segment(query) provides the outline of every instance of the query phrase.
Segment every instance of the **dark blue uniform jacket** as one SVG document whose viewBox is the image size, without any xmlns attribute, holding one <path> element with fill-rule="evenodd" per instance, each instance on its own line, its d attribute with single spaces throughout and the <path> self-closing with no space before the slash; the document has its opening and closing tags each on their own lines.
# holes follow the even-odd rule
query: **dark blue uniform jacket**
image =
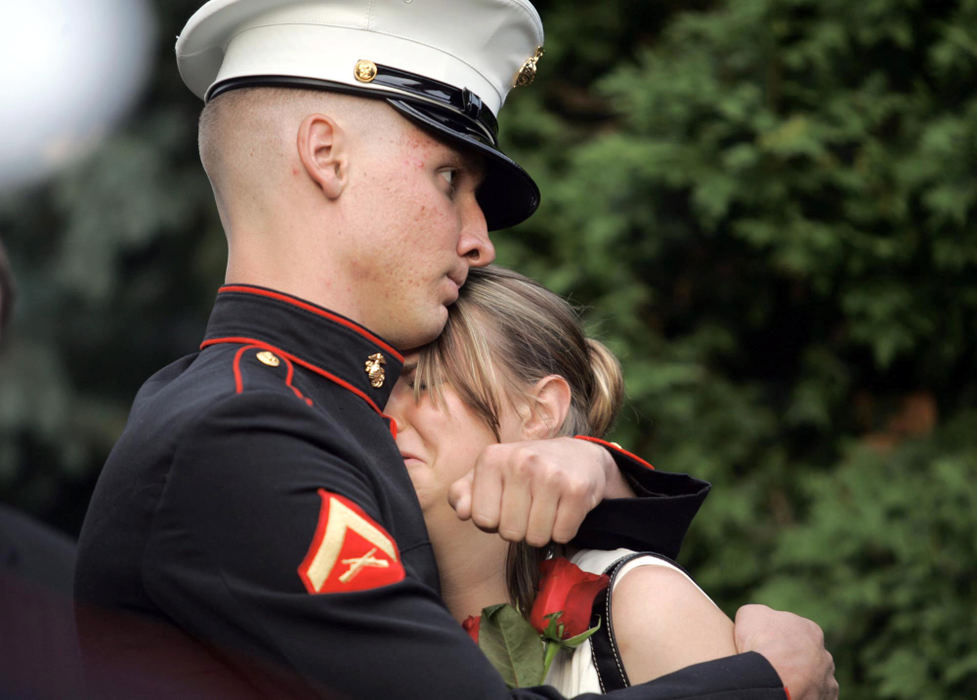
<svg viewBox="0 0 977 700">
<path fill-rule="evenodd" d="M 285 294 L 249 286 L 227 286 L 219 293 L 201 350 L 157 372 L 138 392 L 125 430 L 103 469 L 80 538 L 76 577 L 79 628 L 93 696 L 154 697 L 320 696 L 359 698 L 447 698 L 558 697 L 549 688 L 510 690 L 440 601 L 436 566 L 418 503 L 382 409 L 401 368 L 403 358 L 393 347 L 352 321 Z M 621 450 L 614 455 L 645 497 L 601 504 L 584 524 L 578 544 L 594 547 L 626 546 L 675 556 L 687 526 L 709 486 L 689 477 L 656 472 Z M 633 698 L 783 698 L 780 679 L 761 655 L 747 654 L 696 666 L 655 682 L 614 693 Z"/>
</svg>

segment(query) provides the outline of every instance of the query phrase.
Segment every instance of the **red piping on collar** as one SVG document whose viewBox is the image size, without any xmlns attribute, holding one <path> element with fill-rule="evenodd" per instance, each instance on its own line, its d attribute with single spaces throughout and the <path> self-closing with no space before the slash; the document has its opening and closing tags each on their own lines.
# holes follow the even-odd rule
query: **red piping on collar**
<svg viewBox="0 0 977 700">
<path fill-rule="evenodd" d="M 404 358 L 400 352 L 381 339 L 354 322 L 341 316 L 332 313 L 315 305 L 285 294 L 270 290 L 243 285 L 227 285 L 219 288 L 218 293 L 229 292 L 246 293 L 258 295 L 279 300 L 315 314 L 349 328 L 393 355 L 398 361 L 403 362 Z"/>
<path fill-rule="evenodd" d="M 636 455 L 620 447 L 620 445 L 597 438 L 583 435 L 575 435 L 574 438 L 592 442 L 603 446 L 606 448 L 623 454 L 651 470 L 655 470 L 654 466 Z"/>
<path fill-rule="evenodd" d="M 204 341 L 200 346 L 201 349 L 218 344 L 246 344 L 252 347 L 258 347 L 268 350 L 317 374 L 333 382 L 360 397 L 379 415 L 384 416 L 380 408 L 366 393 L 342 379 L 296 356 L 286 352 L 277 347 L 254 338 L 240 337 L 227 337 L 225 338 L 215 338 Z"/>
</svg>

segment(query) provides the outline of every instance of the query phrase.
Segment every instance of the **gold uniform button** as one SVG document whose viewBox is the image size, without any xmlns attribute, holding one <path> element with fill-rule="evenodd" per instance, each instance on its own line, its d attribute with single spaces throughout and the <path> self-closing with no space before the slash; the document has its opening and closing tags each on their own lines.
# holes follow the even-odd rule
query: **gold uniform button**
<svg viewBox="0 0 977 700">
<path fill-rule="evenodd" d="M 278 367 L 280 364 L 280 360 L 274 353 L 264 350 L 257 353 L 256 356 L 259 362 L 271 367 Z"/>
<path fill-rule="evenodd" d="M 380 353 L 374 353 L 368 357 L 364 365 L 364 369 L 369 379 L 371 386 L 375 388 L 381 388 L 385 380 L 385 371 L 383 367 L 386 363 L 384 356 Z"/>
<path fill-rule="evenodd" d="M 362 59 L 357 61 L 354 67 L 354 76 L 357 81 L 365 83 L 372 82 L 376 77 L 378 70 L 376 65 L 373 61 Z"/>
</svg>

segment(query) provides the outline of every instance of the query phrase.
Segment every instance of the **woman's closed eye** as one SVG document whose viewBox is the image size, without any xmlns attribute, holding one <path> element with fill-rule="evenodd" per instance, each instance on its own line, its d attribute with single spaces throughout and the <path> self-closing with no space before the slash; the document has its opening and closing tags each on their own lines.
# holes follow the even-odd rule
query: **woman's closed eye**
<svg viewBox="0 0 977 700">
<path fill-rule="evenodd" d="M 412 363 L 406 366 L 404 371 L 401 376 L 400 381 L 406 386 L 408 390 L 416 396 L 426 391 L 427 387 L 426 383 L 418 380 L 417 373 L 417 365 Z"/>
</svg>

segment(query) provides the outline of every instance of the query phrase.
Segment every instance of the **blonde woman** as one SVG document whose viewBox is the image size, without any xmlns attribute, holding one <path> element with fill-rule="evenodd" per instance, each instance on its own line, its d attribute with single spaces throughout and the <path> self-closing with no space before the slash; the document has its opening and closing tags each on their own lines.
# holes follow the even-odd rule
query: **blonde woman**
<svg viewBox="0 0 977 700">
<path fill-rule="evenodd" d="M 406 358 L 405 369 L 385 410 L 397 424 L 397 443 L 419 498 L 439 567 L 443 596 L 452 614 L 460 623 L 492 604 L 509 602 L 528 614 L 535 596 L 540 561 L 554 553 L 552 547 L 509 543 L 458 518 L 448 500 L 448 487 L 471 469 L 479 453 L 488 445 L 566 435 L 602 436 L 611 426 L 622 398 L 622 375 L 617 361 L 603 345 L 584 336 L 574 310 L 558 296 L 520 274 L 497 267 L 473 269 L 440 339 Z M 671 559 L 701 501 L 705 484 L 683 475 L 657 473 L 662 512 L 668 515 L 661 535 L 662 551 L 636 555 L 628 550 L 558 549 L 582 569 L 599 575 L 618 566 L 610 586 L 603 632 L 554 662 L 545 681 L 569 697 L 582 692 L 601 692 L 657 678 L 697 663 L 738 654 L 733 623 Z M 784 686 L 763 658 L 755 654 L 760 681 L 726 697 L 784 697 Z M 708 675 L 718 664 L 697 666 L 695 673 Z"/>
</svg>

